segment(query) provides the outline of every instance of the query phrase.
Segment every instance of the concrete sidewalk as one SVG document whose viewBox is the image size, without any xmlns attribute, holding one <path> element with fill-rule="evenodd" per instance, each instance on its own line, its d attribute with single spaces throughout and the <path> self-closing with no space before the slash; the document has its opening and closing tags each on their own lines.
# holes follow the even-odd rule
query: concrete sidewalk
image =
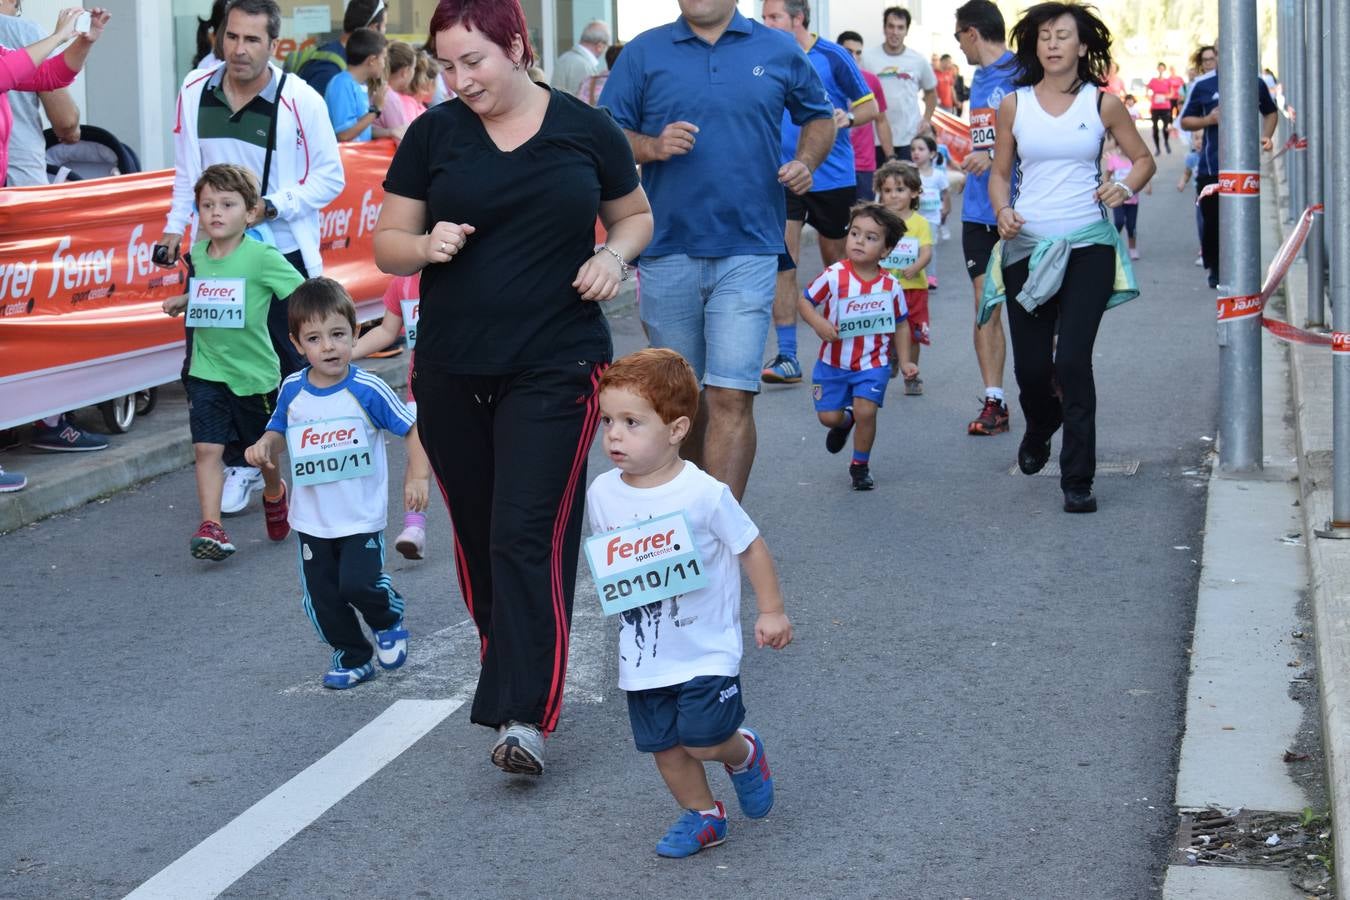
<svg viewBox="0 0 1350 900">
<path fill-rule="evenodd" d="M 1319 675 L 1324 748 L 1335 845 L 1345 854 L 1350 852 L 1350 542 L 1316 537 L 1316 531 L 1327 527 L 1332 507 L 1332 368 L 1329 347 L 1291 344 L 1290 370 L 1303 526 L 1306 542 Z M 1302 258 L 1294 264 L 1283 284 L 1289 322 L 1300 327 L 1307 321 L 1307 266 Z M 1335 874 L 1337 896 L 1350 898 L 1350 865 L 1344 855 L 1337 862 Z M 1267 219 L 1265 238 L 1283 240 L 1293 226 L 1285 223 L 1283 215 Z M 1269 184 L 1280 184 L 1280 208 L 1287 208 L 1288 198 L 1284 184 L 1271 177 Z"/>
<path fill-rule="evenodd" d="M 137 417 L 128 433 L 110 436 L 108 450 L 71 453 L 56 453 L 34 450 L 22 446 L 0 453 L 0 464 L 6 471 L 27 475 L 29 485 L 21 491 L 0 494 L 0 535 L 128 489 L 139 483 L 176 470 L 192 463 L 192 446 L 188 426 L 186 398 L 181 383 L 175 382 L 159 387 L 157 407 L 144 417 Z M 360 365 L 376 373 L 399 391 L 407 384 L 408 357 L 406 353 L 396 357 L 363 361 Z M 631 281 L 625 284 L 618 297 L 603 307 L 609 317 L 629 315 L 636 310 L 636 284 Z M 91 407 L 76 411 L 76 423 L 98 433 L 106 430 L 100 415 Z"/>
</svg>

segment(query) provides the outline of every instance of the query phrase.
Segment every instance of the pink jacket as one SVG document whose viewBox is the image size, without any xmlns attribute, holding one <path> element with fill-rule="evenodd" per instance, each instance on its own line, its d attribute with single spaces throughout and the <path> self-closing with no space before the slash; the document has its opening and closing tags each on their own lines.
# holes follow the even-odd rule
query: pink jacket
<svg viewBox="0 0 1350 900">
<path fill-rule="evenodd" d="M 8 139 L 13 125 L 13 115 L 6 95 L 9 90 L 18 90 L 35 92 L 56 90 L 70 85 L 78 73 L 71 69 L 60 55 L 47 59 L 39 66 L 35 66 L 29 54 L 23 49 L 16 50 L 0 46 L 0 186 L 6 180 L 8 164 Z"/>
</svg>

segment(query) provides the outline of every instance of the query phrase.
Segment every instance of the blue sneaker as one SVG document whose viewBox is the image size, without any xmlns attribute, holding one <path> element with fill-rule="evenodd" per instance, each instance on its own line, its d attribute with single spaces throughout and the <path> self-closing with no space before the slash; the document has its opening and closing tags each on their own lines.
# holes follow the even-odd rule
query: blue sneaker
<svg viewBox="0 0 1350 900">
<path fill-rule="evenodd" d="M 323 678 L 323 686 L 335 690 L 344 690 L 355 686 L 373 678 L 375 673 L 374 666 L 370 661 L 361 666 L 353 668 L 336 667 L 328 671 Z"/>
<path fill-rule="evenodd" d="M 68 416 L 62 416 L 57 426 L 51 427 L 40 421 L 36 425 L 33 436 L 29 443 L 30 447 L 55 452 L 81 452 L 102 450 L 108 448 L 108 442 L 100 436 L 83 430 L 75 426 Z"/>
<path fill-rule="evenodd" d="M 761 380 L 766 383 L 779 384 L 794 384 L 802 381 L 802 371 L 799 361 L 795 358 L 779 354 L 772 360 L 766 363 L 761 372 Z"/>
<path fill-rule="evenodd" d="M 757 819 L 766 816 L 771 809 L 774 801 L 774 789 L 772 776 L 765 754 L 765 750 L 762 740 L 749 728 L 739 728 L 740 733 L 752 744 L 753 753 L 747 769 L 742 772 L 734 772 L 730 766 L 724 766 L 733 783 L 741 810 L 748 818 Z"/>
<path fill-rule="evenodd" d="M 657 855 L 669 858 L 684 858 L 695 854 L 705 848 L 721 844 L 726 840 L 727 824 L 723 803 L 716 801 L 717 815 L 705 815 L 696 810 L 686 810 L 656 846 Z"/>
<path fill-rule="evenodd" d="M 407 645 L 409 633 L 404 626 L 402 616 L 398 621 L 387 629 L 373 632 L 376 640 L 376 657 L 380 666 L 387 670 L 397 669 L 403 665 L 407 657 Z"/>
<path fill-rule="evenodd" d="M 15 492 L 23 489 L 27 484 L 27 480 L 26 476 L 20 473 L 8 473 L 4 471 L 3 467 L 0 467 L 0 492 Z"/>
</svg>

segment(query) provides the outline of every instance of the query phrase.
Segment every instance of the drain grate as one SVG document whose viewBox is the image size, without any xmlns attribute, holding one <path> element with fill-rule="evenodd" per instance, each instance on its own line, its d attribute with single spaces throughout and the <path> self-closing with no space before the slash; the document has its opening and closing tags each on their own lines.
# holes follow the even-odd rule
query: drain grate
<svg viewBox="0 0 1350 900">
<path fill-rule="evenodd" d="M 1140 466 L 1140 460 L 1118 460 L 1116 461 L 1099 461 L 1096 466 L 1095 476 L 1120 476 L 1127 477 L 1136 475 Z M 1061 475 L 1058 463 L 1053 461 L 1047 463 L 1043 469 L 1037 473 L 1037 477 L 1050 477 L 1057 478 Z M 1009 470 L 1009 474 L 1017 476 L 1023 475 L 1015 464 Z"/>
</svg>

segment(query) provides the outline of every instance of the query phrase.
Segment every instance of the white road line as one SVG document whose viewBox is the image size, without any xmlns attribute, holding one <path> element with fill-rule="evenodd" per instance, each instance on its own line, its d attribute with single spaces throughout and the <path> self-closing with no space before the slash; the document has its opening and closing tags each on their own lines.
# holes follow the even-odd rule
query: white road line
<svg viewBox="0 0 1350 900">
<path fill-rule="evenodd" d="M 127 895 L 127 900 L 190 900 L 214 898 L 442 722 L 465 702 L 464 696 L 440 700 L 398 700 L 355 734 Z"/>
</svg>

